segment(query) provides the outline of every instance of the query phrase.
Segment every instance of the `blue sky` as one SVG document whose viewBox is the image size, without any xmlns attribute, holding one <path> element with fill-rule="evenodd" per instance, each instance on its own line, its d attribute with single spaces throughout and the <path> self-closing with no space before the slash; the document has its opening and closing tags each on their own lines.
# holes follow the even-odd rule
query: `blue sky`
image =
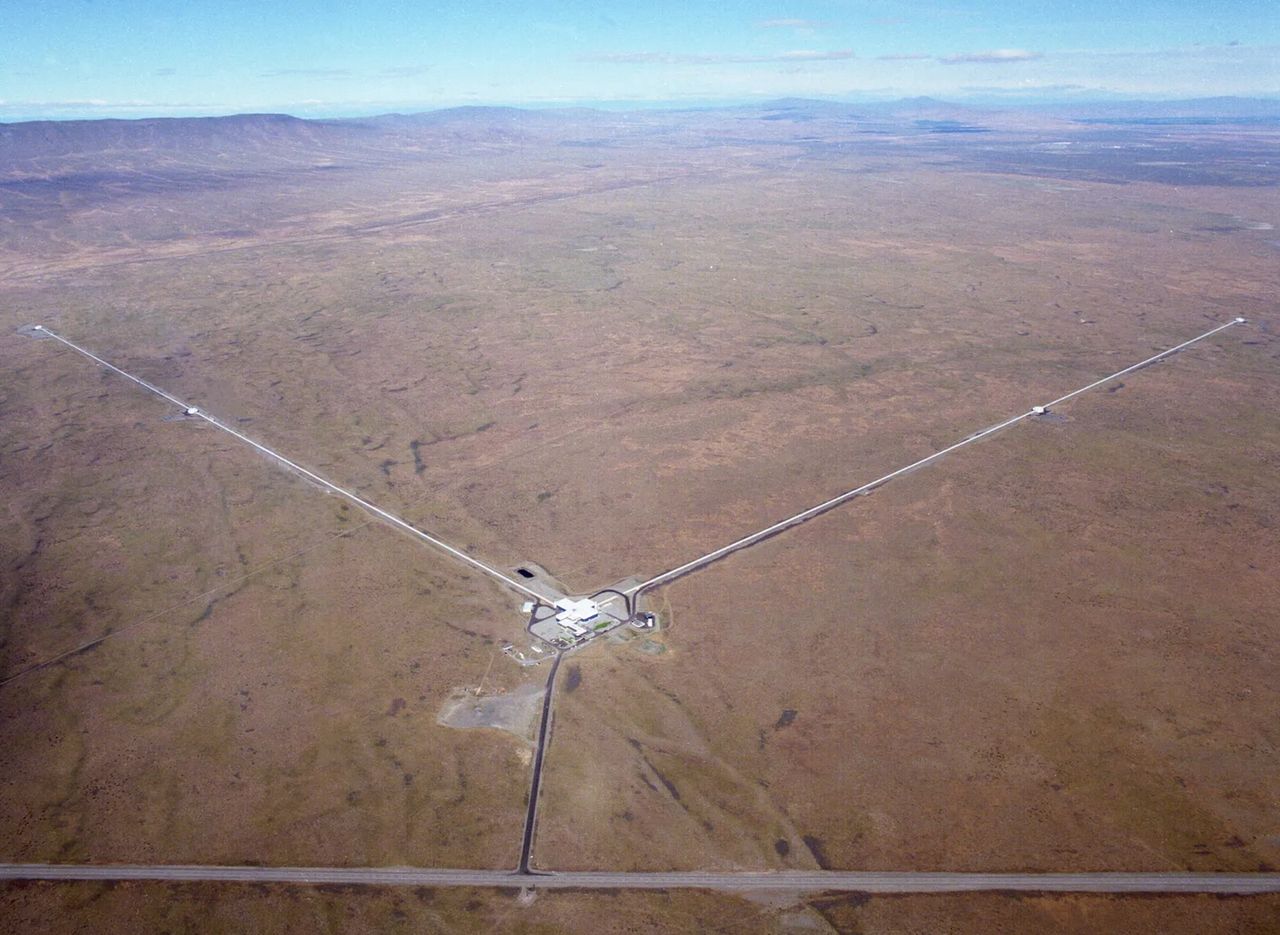
<svg viewBox="0 0 1280 935">
<path fill-rule="evenodd" d="M 1280 16 L 1275 1 L 1085 0 L 1070 2 L 851 0 L 844 2 L 632 2 L 557 0 L 457 3 L 311 0 L 0 0 L 0 118 L 171 115 L 273 110 L 309 115 L 418 110 L 468 103 L 695 102 L 800 95 L 856 99 L 926 94 L 949 98 L 1071 98 L 1242 95 L 1280 96 Z"/>
</svg>

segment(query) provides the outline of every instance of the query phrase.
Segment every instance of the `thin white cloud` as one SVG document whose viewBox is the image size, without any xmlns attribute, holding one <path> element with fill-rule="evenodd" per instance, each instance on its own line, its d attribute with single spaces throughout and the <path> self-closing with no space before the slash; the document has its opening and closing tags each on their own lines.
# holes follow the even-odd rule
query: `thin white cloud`
<svg viewBox="0 0 1280 935">
<path fill-rule="evenodd" d="M 927 60 L 934 57 L 925 53 L 898 53 L 896 54 L 888 54 L 877 56 L 878 60 L 885 61 L 914 61 Z"/>
<path fill-rule="evenodd" d="M 379 74 L 381 77 L 403 78 L 420 76 L 430 71 L 432 66 L 428 65 L 416 65 L 412 66 L 396 66 L 383 69 Z"/>
<path fill-rule="evenodd" d="M 282 69 L 260 73 L 259 77 L 270 78 L 302 77 L 307 78 L 334 79 L 342 79 L 354 77 L 354 73 L 348 69 L 334 68 L 310 68 L 306 69 Z"/>
<path fill-rule="evenodd" d="M 625 52 L 597 53 L 581 57 L 582 61 L 616 64 L 663 65 L 717 65 L 722 64 L 839 61 L 852 59 L 856 57 L 852 50 L 793 50 L 770 55 L 725 54 L 721 53 L 699 54 L 644 52 Z"/>
<path fill-rule="evenodd" d="M 1056 52 L 1055 57 L 1095 58 L 1100 59 L 1114 58 L 1183 59 L 1203 59 L 1220 58 L 1224 60 L 1234 60 L 1251 55 L 1272 56 L 1280 55 L 1280 45 L 1247 45 L 1234 41 L 1221 45 L 1196 45 L 1143 50 L 1123 49 L 1069 49 Z"/>
<path fill-rule="evenodd" d="M 759 28 L 774 29 L 820 30 L 830 27 L 829 23 L 819 20 L 795 18 L 777 18 L 757 21 L 755 25 Z"/>
<path fill-rule="evenodd" d="M 769 61 L 822 61 L 849 60 L 855 58 L 854 51 L 846 50 L 825 51 L 801 50 L 784 52 L 772 58 L 763 59 Z"/>
<path fill-rule="evenodd" d="M 961 86 L 959 90 L 966 93 L 995 94 L 1031 94 L 1073 92 L 1089 90 L 1100 90 L 1081 84 L 1041 84 L 1037 85 L 1026 84 L 1013 86 L 997 85 L 971 85 Z"/>
<path fill-rule="evenodd" d="M 40 119 L 45 116 L 68 116 L 89 118 L 121 114 L 134 115 L 164 115 L 178 113 L 205 114 L 246 109 L 238 105 L 185 102 L 161 102 L 146 100 L 112 100 L 87 98 L 83 99 L 51 100 L 0 100 L 0 117 L 25 119 Z"/>
<path fill-rule="evenodd" d="M 1021 49 L 996 49 L 972 53 L 965 53 L 939 57 L 938 61 L 948 64 L 978 63 L 985 64 L 997 64 L 1021 62 L 1035 60 L 1043 57 L 1042 53 L 1029 51 Z"/>
</svg>

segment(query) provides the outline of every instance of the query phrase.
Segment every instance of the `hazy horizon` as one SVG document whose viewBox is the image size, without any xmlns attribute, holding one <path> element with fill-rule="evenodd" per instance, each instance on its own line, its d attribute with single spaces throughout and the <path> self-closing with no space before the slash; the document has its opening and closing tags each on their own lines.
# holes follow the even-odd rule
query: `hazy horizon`
<svg viewBox="0 0 1280 935">
<path fill-rule="evenodd" d="M 1268 106 L 1247 116 L 1273 117 L 1280 108 L 1280 95 L 1233 95 L 1190 97 L 1101 95 L 1071 100 L 1051 97 L 1012 99 L 961 95 L 946 97 L 931 95 L 901 96 L 847 95 L 843 96 L 761 95 L 751 98 L 667 100 L 657 101 L 577 100 L 535 102 L 467 101 L 422 105 L 396 104 L 323 108 L 291 108 L 286 105 L 245 110 L 217 110 L 165 113 L 123 108 L 106 114 L 89 109 L 47 114 L 0 114 L 0 125 L 47 121 L 67 122 L 93 120 L 194 119 L 260 115 L 287 116 L 305 120 L 361 120 L 398 114 L 411 115 L 470 108 L 478 109 L 544 111 L 594 110 L 604 113 L 634 113 L 763 106 L 785 100 L 856 106 L 879 106 L 925 99 L 958 109 L 1024 111 L 1069 111 L 1084 115 L 1104 112 L 1110 107 L 1147 104 L 1152 106 L 1185 105 L 1196 114 L 1210 117 L 1221 114 L 1221 108 L 1193 105 L 1257 102 Z M 1231 116 L 1242 116 L 1245 112 L 1233 107 Z"/>
<path fill-rule="evenodd" d="M 0 120 L 201 115 L 272 111 L 307 116 L 350 116 L 466 105 L 637 107 L 722 104 L 791 96 L 881 100 L 926 95 L 966 103 L 1275 96 L 1280 93 L 1280 24 L 1260 4 L 1244 2 L 1180 7 L 1143 1 L 1118 9 L 1095 0 L 1071 5 L 1001 5 L 985 0 L 954 7 L 888 0 L 720 5 L 701 2 L 633 7 L 621 4 L 486 3 L 477 8 L 378 0 L 354 10 L 333 3 L 249 5 L 198 0 L 179 9 L 152 0 L 125 0 L 109 7 L 68 0 L 40 4 L 16 3 L 0 11 L 0 28 L 9 40 L 9 53 L 0 69 Z"/>
</svg>

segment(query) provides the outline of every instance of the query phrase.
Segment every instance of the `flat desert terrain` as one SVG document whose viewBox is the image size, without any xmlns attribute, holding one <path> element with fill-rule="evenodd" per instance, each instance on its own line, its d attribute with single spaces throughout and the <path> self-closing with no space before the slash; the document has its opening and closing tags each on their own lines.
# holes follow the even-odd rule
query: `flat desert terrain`
<svg viewBox="0 0 1280 935">
<path fill-rule="evenodd" d="M 663 627 L 647 640 L 597 641 L 565 658 L 556 691 L 532 864 L 542 869 L 1273 870 L 1280 866 L 1280 661 L 1272 649 L 1280 632 L 1280 182 L 1274 126 L 1155 125 L 947 111 L 926 102 L 878 112 L 786 101 L 773 106 L 629 115 L 485 110 L 326 123 L 268 117 L 0 126 L 0 818 L 4 862 L 203 863 L 513 868 L 519 857 L 535 734 L 440 724 L 440 711 L 472 693 L 530 698 L 542 689 L 547 666 L 519 668 L 500 647 L 527 644 L 518 596 L 52 341 L 19 331 L 39 322 L 499 569 L 536 561 L 576 592 L 659 573 L 1241 315 L 1250 320 L 646 596 Z M 1270 898 L 814 897 L 792 908 L 702 893 L 543 893 L 527 908 L 509 893 L 30 883 L 3 890 L 11 928 L 56 909 L 69 931 L 125 917 L 178 930 L 304 922 L 444 930 L 587 930 L 607 911 L 620 932 L 742 918 L 746 930 L 1038 930 L 1263 931 L 1277 910 Z"/>
</svg>

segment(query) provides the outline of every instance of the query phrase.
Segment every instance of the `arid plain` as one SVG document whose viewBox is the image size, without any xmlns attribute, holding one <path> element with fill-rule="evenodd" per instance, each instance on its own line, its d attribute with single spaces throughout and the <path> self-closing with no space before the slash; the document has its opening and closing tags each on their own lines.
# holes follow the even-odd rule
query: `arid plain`
<svg viewBox="0 0 1280 935">
<path fill-rule="evenodd" d="M 1256 870 L 1280 867 L 1277 632 L 1280 628 L 1280 347 L 1273 299 L 1280 290 L 1280 205 L 1273 126 L 1085 124 L 1059 118 L 957 113 L 923 101 L 871 114 L 791 101 L 771 107 L 643 115 L 485 111 L 328 124 L 268 118 L 0 128 L 0 478 L 7 506 L 0 532 L 0 810 L 7 860 L 514 867 L 519 851 L 532 748 L 528 738 L 437 724 L 438 710 L 463 688 L 505 693 L 546 678 L 498 652 L 524 635 L 517 597 L 53 343 L 17 333 L 40 322 L 500 568 L 537 561 L 575 590 L 657 573 L 1240 315 L 1250 322 L 1079 399 L 650 595 L 665 622 L 659 654 L 601 642 L 569 657 L 556 701 L 533 864 L 559 869 Z M 992 908 L 1006 923 L 1084 927 L 1091 911 L 1157 929 L 1174 902 L 1062 899 Z M 163 888 L 9 887 L 13 918 L 53 900 L 87 925 L 101 913 L 145 913 Z M 626 894 L 624 920 L 751 915 L 752 925 L 787 925 L 790 911 L 694 894 Z M 599 897 L 549 893 L 525 916 L 509 897 L 477 896 L 470 925 L 588 925 Z M 942 901 L 815 901 L 814 918 L 840 930 L 928 924 Z M 1263 929 L 1277 902 L 1185 900 L 1201 920 Z M 236 911 L 270 918 L 306 895 L 269 888 L 235 891 Z M 467 902 L 441 893 L 442 909 L 393 910 L 420 925 Z M 957 919 L 1004 897 L 947 897 Z M 355 912 L 391 914 L 393 894 L 374 892 Z M 187 886 L 180 900 L 196 920 L 206 896 Z"/>
</svg>

